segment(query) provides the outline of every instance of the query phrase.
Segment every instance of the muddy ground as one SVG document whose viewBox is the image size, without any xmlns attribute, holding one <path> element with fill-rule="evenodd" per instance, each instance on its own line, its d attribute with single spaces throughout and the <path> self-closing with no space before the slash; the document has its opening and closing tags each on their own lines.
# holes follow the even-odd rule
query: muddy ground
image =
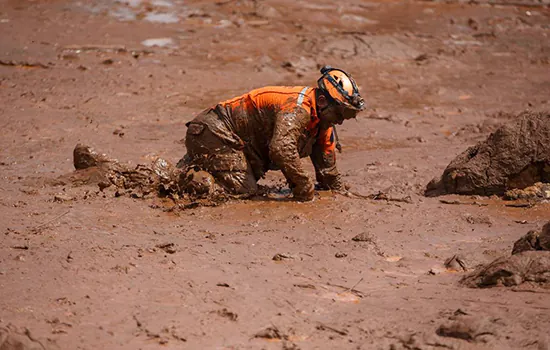
<svg viewBox="0 0 550 350">
<path fill-rule="evenodd" d="M 447 270 L 442 263 L 457 254 L 468 270 L 510 253 L 514 242 L 530 230 L 539 229 L 550 217 L 550 203 L 519 207 L 498 198 L 459 196 L 423 197 L 424 188 L 456 156 L 525 109 L 550 110 L 550 10 L 541 2 L 502 2 L 498 4 L 413 1 L 220 1 L 0 0 L 0 176 L 1 232 L 0 251 L 0 328 L 51 349 L 431 349 L 549 349 L 550 291 L 535 285 L 473 289 L 458 284 L 466 272 Z M 128 164 L 148 163 L 158 156 L 175 163 L 184 153 L 185 123 L 205 107 L 263 85 L 313 85 L 323 64 L 344 68 L 355 76 L 369 108 L 356 119 L 338 128 L 344 153 L 337 155 L 340 169 L 355 192 L 367 195 L 379 192 L 399 201 L 359 199 L 323 192 L 310 204 L 284 200 L 285 190 L 250 201 L 234 201 L 218 206 L 173 211 L 171 201 L 159 198 L 132 198 L 74 182 L 72 152 L 76 143 L 85 143 Z M 277 188 L 284 178 L 272 171 L 262 183 Z"/>
</svg>

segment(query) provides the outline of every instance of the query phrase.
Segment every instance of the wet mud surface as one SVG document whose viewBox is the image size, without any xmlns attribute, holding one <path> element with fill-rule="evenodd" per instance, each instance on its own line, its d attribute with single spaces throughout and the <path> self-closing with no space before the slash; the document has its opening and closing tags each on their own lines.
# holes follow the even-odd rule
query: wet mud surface
<svg viewBox="0 0 550 350">
<path fill-rule="evenodd" d="M 423 196 L 427 184 L 468 148 L 484 141 L 503 124 L 513 124 L 526 108 L 533 113 L 550 109 L 549 57 L 550 13 L 544 2 L 498 3 L 351 1 L 344 7 L 329 1 L 86 1 L 6 1 L 0 9 L 0 126 L 4 134 L 0 141 L 0 202 L 2 210 L 0 252 L 0 347 L 11 349 L 209 349 L 438 349 L 545 349 L 549 348 L 550 295 L 539 268 L 548 262 L 541 228 L 548 222 L 550 209 L 543 180 L 530 191 L 505 193 L 502 198 L 471 195 Z M 300 203 L 288 199 L 291 192 L 280 172 L 270 170 L 259 183 L 264 195 L 247 200 L 233 199 L 210 207 L 206 202 L 176 208 L 174 199 L 137 184 L 156 178 L 185 155 L 186 122 L 211 105 L 266 85 L 313 85 L 318 77 L 318 67 L 327 64 L 345 69 L 354 75 L 368 110 L 337 128 L 344 152 L 335 154 L 342 180 L 351 186 L 350 196 L 317 190 L 314 202 Z M 459 281 L 500 260 L 516 276 L 486 288 L 472 288 Z M 107 155 L 93 163 L 84 154 L 75 171 L 72 152 L 81 143 Z M 511 255 L 515 243 L 531 231 L 521 249 L 534 248 Z M 313 179 L 316 173 L 306 158 L 301 163 Z M 168 185 L 159 180 L 148 185 Z"/>
</svg>

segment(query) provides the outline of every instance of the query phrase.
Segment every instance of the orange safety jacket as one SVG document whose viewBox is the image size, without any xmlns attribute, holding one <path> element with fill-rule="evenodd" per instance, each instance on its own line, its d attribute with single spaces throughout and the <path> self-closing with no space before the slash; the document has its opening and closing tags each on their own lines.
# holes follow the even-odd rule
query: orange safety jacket
<svg viewBox="0 0 550 350">
<path fill-rule="evenodd" d="M 299 86 L 290 87 L 278 86 L 269 86 L 250 91 L 249 93 L 219 103 L 225 108 L 231 111 L 231 115 L 236 115 L 246 110 L 247 114 L 262 114 L 262 111 L 277 110 L 278 113 L 290 113 L 298 107 L 305 109 L 310 114 L 311 118 L 306 128 L 309 134 L 316 137 L 316 142 L 320 145 L 322 150 L 325 154 L 334 153 L 335 147 L 335 140 L 332 126 L 324 130 L 318 130 L 320 120 L 317 115 L 316 103 L 315 88 Z"/>
</svg>

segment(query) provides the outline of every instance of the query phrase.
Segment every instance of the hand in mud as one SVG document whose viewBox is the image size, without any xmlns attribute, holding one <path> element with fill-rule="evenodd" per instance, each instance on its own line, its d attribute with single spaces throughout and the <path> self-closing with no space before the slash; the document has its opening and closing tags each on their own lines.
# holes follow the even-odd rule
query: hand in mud
<svg viewBox="0 0 550 350">
<path fill-rule="evenodd" d="M 297 186 L 293 188 L 293 195 L 295 200 L 300 201 L 310 201 L 314 199 L 314 187 L 312 183 L 307 183 L 306 185 L 302 186 Z"/>
</svg>

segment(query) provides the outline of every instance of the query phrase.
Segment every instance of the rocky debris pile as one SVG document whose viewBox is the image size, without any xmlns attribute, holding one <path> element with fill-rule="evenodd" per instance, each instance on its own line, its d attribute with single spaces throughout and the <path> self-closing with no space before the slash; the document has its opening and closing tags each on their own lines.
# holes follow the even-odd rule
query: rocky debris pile
<svg viewBox="0 0 550 350">
<path fill-rule="evenodd" d="M 447 167 L 440 178 L 433 179 L 426 187 L 425 196 L 433 196 L 448 194 L 479 195 L 503 195 L 508 191 L 516 189 L 524 189 L 537 183 L 550 183 L 550 112 L 532 112 L 526 111 L 517 116 L 511 124 L 507 124 L 499 128 L 484 141 L 468 149 L 453 160 Z M 510 191 L 510 195 L 519 198 L 523 195 L 528 196 L 528 193 L 521 194 Z M 547 195 L 546 191 L 541 191 L 541 198 Z"/>
<path fill-rule="evenodd" d="M 479 288 L 490 287 L 502 285 L 507 286 L 514 286 L 519 285 L 525 282 L 529 282 L 546 288 L 550 288 L 550 221 L 539 231 L 531 231 L 515 242 L 511 256 L 499 258 L 489 264 L 476 269 L 472 274 L 465 277 L 460 282 L 468 287 Z"/>
</svg>

